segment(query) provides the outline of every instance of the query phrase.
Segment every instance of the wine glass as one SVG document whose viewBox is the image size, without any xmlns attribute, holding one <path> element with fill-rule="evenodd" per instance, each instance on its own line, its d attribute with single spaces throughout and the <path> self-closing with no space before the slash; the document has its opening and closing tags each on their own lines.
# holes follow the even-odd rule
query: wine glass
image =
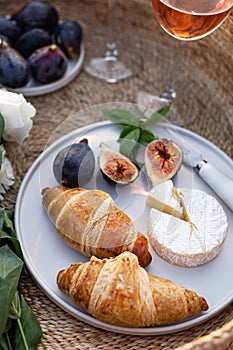
<svg viewBox="0 0 233 350">
<path fill-rule="evenodd" d="M 87 73 L 95 78 L 102 80 L 109 83 L 116 83 L 121 80 L 127 79 L 139 73 L 141 64 L 140 62 L 140 58 L 135 56 L 133 53 L 131 56 L 130 52 L 124 50 L 123 56 L 120 52 L 114 37 L 115 35 L 115 14 L 116 0 L 108 0 L 108 26 L 107 31 L 108 37 L 103 55 L 104 56 L 91 58 L 89 62 L 83 67 Z"/>
<path fill-rule="evenodd" d="M 220 26 L 229 15 L 233 6 L 233 0 L 182 0 L 152 0 L 154 11 L 160 25 L 169 35 L 181 41 L 190 41 L 200 39 L 210 34 Z M 171 104 L 169 119 L 179 125 L 186 125 L 194 121 L 198 114 L 197 112 L 187 119 L 187 115 L 185 120 L 179 119 L 179 111 L 175 107 L 175 103 L 177 100 L 177 95 L 175 87 L 175 82 L 178 70 L 177 65 L 181 60 L 180 49 L 175 53 L 174 66 L 172 67 L 170 79 L 163 93 L 159 96 L 149 94 L 143 91 L 138 92 L 137 101 L 138 105 L 146 106 L 151 109 L 156 109 L 166 104 Z M 192 94 L 189 102 L 195 104 L 194 96 Z M 189 110 L 193 112 L 193 105 Z"/>
</svg>

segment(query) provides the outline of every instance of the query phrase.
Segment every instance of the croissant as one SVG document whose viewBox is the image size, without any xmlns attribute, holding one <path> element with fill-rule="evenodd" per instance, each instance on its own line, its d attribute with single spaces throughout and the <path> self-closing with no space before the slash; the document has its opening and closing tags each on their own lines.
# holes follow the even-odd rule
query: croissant
<svg viewBox="0 0 233 350">
<path fill-rule="evenodd" d="M 61 186 L 51 188 L 45 188 L 42 192 L 42 201 L 49 217 L 55 225 L 57 231 L 68 244 L 78 251 L 87 256 L 96 256 L 100 258 L 105 258 L 117 256 L 124 251 L 130 251 L 137 255 L 140 265 L 145 267 L 151 262 L 152 258 L 148 250 L 148 239 L 141 233 L 136 230 L 132 221 L 127 215 L 116 206 L 110 195 L 103 191 L 99 190 L 87 190 L 79 188 L 69 188 Z"/>
<path fill-rule="evenodd" d="M 110 324 L 123 327 L 145 327 L 166 324 L 182 320 L 189 316 L 196 315 L 208 309 L 208 305 L 205 299 L 197 295 L 196 293 L 178 285 L 169 280 L 154 276 L 146 272 L 139 264 L 136 255 L 129 252 L 125 252 L 114 258 L 101 260 L 95 257 L 91 257 L 90 262 L 73 264 L 68 268 L 59 272 L 57 276 L 57 280 L 58 288 L 64 293 L 68 294 L 78 306 L 86 310 L 97 319 Z"/>
</svg>

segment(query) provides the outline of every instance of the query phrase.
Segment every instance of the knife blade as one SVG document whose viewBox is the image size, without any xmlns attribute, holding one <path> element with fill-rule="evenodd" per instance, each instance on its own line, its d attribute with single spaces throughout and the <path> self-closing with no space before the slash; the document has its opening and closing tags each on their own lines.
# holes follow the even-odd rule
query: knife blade
<svg viewBox="0 0 233 350">
<path fill-rule="evenodd" d="M 182 139 L 176 132 L 172 130 L 167 128 L 167 130 L 172 136 L 173 140 L 181 149 L 183 153 L 183 163 L 195 169 L 199 175 L 225 203 L 233 212 L 233 179 L 212 164 L 207 161 L 203 159 L 201 152 L 191 145 L 185 141 L 185 143 Z"/>
</svg>

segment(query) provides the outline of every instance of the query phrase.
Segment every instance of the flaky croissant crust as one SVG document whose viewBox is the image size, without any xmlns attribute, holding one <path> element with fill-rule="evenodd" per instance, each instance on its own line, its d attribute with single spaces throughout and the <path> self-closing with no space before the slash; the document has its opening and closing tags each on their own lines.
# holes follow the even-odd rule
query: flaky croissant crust
<svg viewBox="0 0 233 350">
<path fill-rule="evenodd" d="M 127 215 L 116 206 L 110 195 L 103 191 L 99 190 L 87 190 L 80 188 L 69 188 L 61 186 L 51 188 L 47 188 L 42 191 L 42 200 L 47 213 L 51 220 L 55 225 L 57 231 L 66 242 L 75 249 L 85 255 L 90 256 L 94 255 L 101 258 L 105 258 L 117 256 L 124 251 L 131 251 L 137 255 L 141 266 L 146 267 L 151 261 L 151 255 L 148 250 L 148 239 L 141 233 L 136 230 L 132 221 Z"/>
<path fill-rule="evenodd" d="M 171 281 L 154 276 L 148 273 L 139 265 L 137 257 L 133 254 L 129 252 L 125 252 L 114 258 L 101 260 L 93 256 L 89 262 L 73 264 L 68 268 L 59 272 L 57 276 L 57 283 L 60 290 L 65 293 L 70 295 L 73 300 L 77 305 L 86 310 L 96 318 L 104 322 L 118 326 L 127 327 L 145 327 L 166 324 L 182 320 L 190 316 L 196 315 L 208 309 L 208 305 L 205 299 L 199 296 L 193 291 L 177 285 Z"/>
</svg>

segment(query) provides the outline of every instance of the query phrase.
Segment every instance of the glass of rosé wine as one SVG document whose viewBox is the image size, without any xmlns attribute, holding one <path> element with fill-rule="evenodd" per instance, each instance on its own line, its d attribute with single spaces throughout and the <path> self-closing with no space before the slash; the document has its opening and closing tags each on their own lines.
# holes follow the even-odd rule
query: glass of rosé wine
<svg viewBox="0 0 233 350">
<path fill-rule="evenodd" d="M 201 39 L 215 31 L 224 21 L 230 13 L 233 7 L 233 0 L 152 0 L 152 3 L 155 14 L 160 25 L 169 35 L 181 41 L 191 41 Z M 194 114 L 185 119 L 180 118 L 179 113 L 175 104 L 177 97 L 175 85 L 175 82 L 177 74 L 177 66 L 180 61 L 180 44 L 179 47 L 178 52 L 176 52 L 168 84 L 163 92 L 160 96 L 151 95 L 143 91 L 138 92 L 137 103 L 140 105 L 145 106 L 151 109 L 153 108 L 157 109 L 162 106 L 167 104 L 171 104 L 171 108 L 169 113 L 170 121 L 182 126 L 193 122 L 198 115 L 198 113 L 194 113 Z M 190 100 L 190 104 L 195 103 L 195 100 L 191 101 L 193 97 Z M 188 110 L 193 110 L 192 106 Z"/>
<path fill-rule="evenodd" d="M 121 80 L 127 79 L 135 75 L 140 72 L 141 63 L 139 57 L 138 59 L 132 54 L 125 50 L 124 49 L 123 55 L 120 51 L 118 46 L 115 40 L 116 33 L 115 28 L 115 14 L 116 0 L 107 0 L 108 6 L 108 12 L 107 16 L 108 18 L 107 39 L 104 50 L 103 55 L 99 57 L 95 57 L 91 58 L 84 68 L 87 73 L 95 78 L 102 80 L 109 83 L 116 83 Z"/>
</svg>

